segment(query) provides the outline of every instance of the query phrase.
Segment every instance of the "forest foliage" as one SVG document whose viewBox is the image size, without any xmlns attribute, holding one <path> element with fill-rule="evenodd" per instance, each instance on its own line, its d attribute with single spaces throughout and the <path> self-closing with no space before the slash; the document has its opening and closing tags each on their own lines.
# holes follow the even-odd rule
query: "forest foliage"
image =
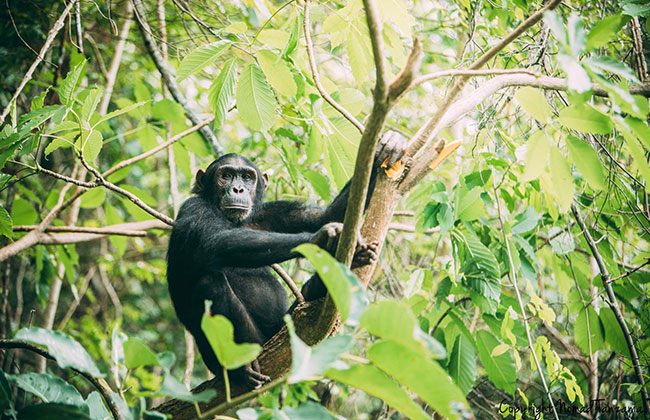
<svg viewBox="0 0 650 420">
<path fill-rule="evenodd" d="M 644 0 L 548 2 L 547 9 L 540 1 L 396 0 L 303 1 L 237 0 L 222 2 L 124 0 L 117 2 L 35 1 L 26 3 L 10 0 L 1 12 L 0 80 L 0 278 L 0 419 L 118 419 L 165 418 L 156 408 L 168 399 L 191 403 L 190 417 L 255 419 L 368 418 L 523 418 L 545 406 L 544 418 L 597 418 L 598 410 L 624 410 L 636 419 L 649 414 L 650 332 L 650 127 L 650 7 Z M 170 304 L 165 277 L 165 256 L 169 230 L 181 202 L 190 196 L 195 173 L 224 151 L 244 154 L 272 176 L 266 198 L 327 203 L 357 173 L 360 146 L 375 125 L 382 80 L 401 80 L 421 44 L 422 61 L 396 98 L 389 97 L 380 128 L 396 130 L 426 147 L 409 154 L 405 172 L 390 183 L 409 178 L 409 171 L 423 166 L 422 178 L 395 195 L 396 203 L 377 265 L 369 276 L 354 272 L 312 244 L 296 248 L 303 257 L 280 265 L 299 285 L 316 270 L 323 279 L 342 321 L 338 333 L 310 346 L 288 316 L 286 321 L 291 352 L 290 369 L 262 390 L 231 396 L 229 387 L 189 392 L 209 376 Z M 222 365 L 233 370 L 260 357 L 261 345 L 233 342 L 233 328 L 227 318 L 205 314 L 202 326 Z M 370 9 L 381 22 L 375 32 Z M 526 30 L 509 39 L 521 24 Z M 527 17 L 540 15 L 529 27 Z M 382 45 L 381 58 L 372 47 Z"/>
</svg>

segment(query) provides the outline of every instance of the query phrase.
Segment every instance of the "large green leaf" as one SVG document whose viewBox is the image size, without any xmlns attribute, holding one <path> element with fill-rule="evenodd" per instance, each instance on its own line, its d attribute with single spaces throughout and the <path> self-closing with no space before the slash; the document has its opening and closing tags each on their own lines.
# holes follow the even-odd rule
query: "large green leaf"
<svg viewBox="0 0 650 420">
<path fill-rule="evenodd" d="M 531 116 L 539 121 L 544 122 L 548 121 L 552 115 L 552 111 L 546 100 L 546 99 L 542 92 L 538 89 L 530 87 L 524 87 L 519 89 L 515 95 L 515 98 L 521 107 Z"/>
<path fill-rule="evenodd" d="M 317 419 L 322 420 L 336 420 L 336 418 L 329 413 L 325 407 L 313 401 L 307 401 L 296 407 L 287 406 L 279 410 L 280 415 L 273 418 L 296 420 L 313 420 Z"/>
<path fill-rule="evenodd" d="M 85 406 L 84 400 L 79 392 L 71 385 L 62 379 L 48 374 L 30 373 L 15 375 L 8 375 L 8 378 L 24 391 L 32 394 L 38 397 L 43 402 L 59 403 L 80 406 Z"/>
<path fill-rule="evenodd" d="M 238 80 L 236 97 L 237 108 L 241 117 L 248 125 L 253 130 L 268 130 L 273 124 L 275 117 L 275 99 L 272 91 L 261 69 L 256 64 L 249 64 L 242 72 Z"/>
<path fill-rule="evenodd" d="M 17 332 L 14 338 L 18 340 L 23 340 L 47 347 L 48 351 L 62 368 L 73 368 L 87 373 L 95 377 L 103 376 L 88 353 L 79 343 L 69 336 L 61 332 L 35 327 L 21 329 Z"/>
<path fill-rule="evenodd" d="M 391 301 L 384 301 L 382 302 L 374 303 L 366 308 L 360 319 L 360 326 L 364 328 L 374 335 L 397 342 L 415 351 L 425 353 L 430 352 L 438 359 L 442 359 L 446 357 L 446 350 L 439 342 L 421 330 L 416 318 L 407 304 L 403 302 Z"/>
<path fill-rule="evenodd" d="M 574 197 L 575 189 L 571 170 L 566 160 L 559 150 L 554 145 L 551 149 L 551 161 L 550 168 L 553 190 L 556 201 L 564 212 L 569 210 Z"/>
<path fill-rule="evenodd" d="M 488 331 L 482 330 L 476 334 L 476 339 L 477 347 L 480 359 L 488 375 L 488 377 L 494 384 L 494 385 L 512 395 L 514 394 L 517 375 L 514 359 L 510 352 L 506 352 L 498 356 L 492 356 L 492 350 L 501 343 Z"/>
<path fill-rule="evenodd" d="M 73 101 L 74 95 L 80 83 L 84 73 L 87 62 L 85 59 L 79 63 L 68 73 L 66 77 L 61 83 L 59 90 L 59 95 L 61 103 L 69 107 L 72 105 Z"/>
<path fill-rule="evenodd" d="M 629 348 L 621 327 L 612 309 L 608 307 L 601 308 L 599 316 L 604 328 L 605 338 L 606 342 L 610 345 L 612 349 L 626 357 L 630 358 Z"/>
<path fill-rule="evenodd" d="M 549 142 L 546 134 L 542 131 L 537 131 L 531 135 L 527 143 L 527 149 L 524 172 L 521 178 L 521 182 L 525 182 L 533 180 L 539 177 L 542 173 L 547 165 L 549 153 Z"/>
<path fill-rule="evenodd" d="M 236 61 L 234 58 L 227 61 L 214 83 L 210 87 L 208 96 L 209 102 L 213 108 L 215 115 L 215 126 L 220 127 L 225 121 L 227 112 L 233 99 L 236 79 Z"/>
<path fill-rule="evenodd" d="M 567 144 L 569 151 L 569 156 L 572 162 L 583 175 L 590 186 L 596 190 L 604 190 L 606 187 L 604 170 L 597 153 L 588 143 L 570 135 L 567 139 Z"/>
<path fill-rule="evenodd" d="M 458 231 L 462 238 L 472 258 L 472 262 L 481 270 L 486 279 L 497 281 L 501 278 L 498 261 L 494 255 L 479 239 L 474 233 L 465 228 Z"/>
<path fill-rule="evenodd" d="M 363 85 L 369 82 L 374 74 L 373 69 L 373 61 L 372 50 L 365 20 L 366 19 L 356 18 L 351 21 L 347 35 L 347 41 L 346 48 L 353 76 L 358 85 Z"/>
<path fill-rule="evenodd" d="M 372 365 L 364 365 L 358 364 L 344 370 L 330 369 L 326 372 L 326 376 L 330 379 L 352 386 L 380 399 L 390 406 L 396 409 L 409 418 L 413 419 L 424 420 L 429 418 L 419 405 L 415 403 L 411 397 L 405 390 L 400 387 L 398 383 L 376 367 Z"/>
<path fill-rule="evenodd" d="M 568 128 L 583 132 L 597 134 L 607 134 L 611 132 L 613 128 L 612 122 L 609 116 L 602 113 L 588 105 L 582 105 L 580 106 L 572 106 L 562 109 L 559 113 L 560 122 Z"/>
<path fill-rule="evenodd" d="M 155 366 L 159 364 L 157 356 L 143 341 L 137 338 L 132 338 L 123 343 L 124 359 L 124 363 L 128 369 L 133 369 L 140 366 Z"/>
<path fill-rule="evenodd" d="M 586 49 L 590 50 L 604 46 L 611 40 L 617 39 L 616 35 L 621 28 L 630 20 L 630 16 L 616 15 L 608 16 L 596 23 L 588 33 L 586 43 Z"/>
<path fill-rule="evenodd" d="M 296 95 L 297 89 L 293 76 L 289 68 L 286 64 L 283 59 L 270 50 L 260 50 L 257 54 L 257 58 L 260 66 L 270 84 L 278 93 L 291 98 Z"/>
<path fill-rule="evenodd" d="M 71 405 L 56 403 L 44 403 L 40 404 L 27 406 L 18 411 L 18 420 L 68 420 L 72 419 L 79 420 L 93 420 L 89 415 L 87 407 L 82 407 Z"/>
<path fill-rule="evenodd" d="M 604 337 L 602 325 L 599 316 L 591 306 L 590 306 L 580 311 L 574 325 L 574 336 L 576 345 L 587 355 L 603 348 Z"/>
<path fill-rule="evenodd" d="M 197 48 L 184 57 L 179 66 L 177 77 L 178 82 L 199 71 L 215 61 L 231 45 L 230 41 L 225 40 L 202 46 Z"/>
<path fill-rule="evenodd" d="M 453 348 L 450 355 L 448 366 L 448 370 L 451 376 L 464 394 L 467 394 L 471 389 L 476 379 L 476 356 L 475 351 L 470 342 L 460 333 L 456 338 Z"/>
<path fill-rule="evenodd" d="M 90 417 L 94 420 L 109 420 L 113 419 L 112 415 L 108 410 L 101 395 L 96 391 L 92 391 L 88 396 L 85 401 L 85 403 L 89 409 Z"/>
<path fill-rule="evenodd" d="M 170 373 L 165 374 L 161 388 L 158 392 L 158 394 L 171 397 L 182 401 L 191 402 L 208 402 L 217 395 L 216 391 L 213 389 L 207 389 L 197 393 L 193 393 L 186 388 L 184 384 L 169 374 Z"/>
<path fill-rule="evenodd" d="M 221 365 L 229 369 L 235 369 L 240 367 L 255 360 L 260 353 L 262 349 L 260 345 L 256 343 L 245 343 L 239 344 L 234 342 L 234 331 L 232 323 L 225 317 L 221 315 L 210 316 L 207 310 L 203 315 L 201 327 L 217 357 Z"/>
<path fill-rule="evenodd" d="M 324 126 L 323 128 L 324 132 L 321 140 L 325 142 L 327 146 L 325 151 L 328 158 L 325 163 L 328 167 L 330 173 L 337 187 L 341 189 L 351 177 L 353 173 L 359 143 L 361 136 L 354 126 L 346 119 L 342 117 L 333 117 L 329 119 L 323 119 Z"/>
<path fill-rule="evenodd" d="M 302 244 L 294 249 L 307 258 L 314 267 L 325 285 L 337 308 L 341 315 L 341 319 L 350 325 L 354 326 L 358 325 L 359 319 L 368 302 L 363 285 L 359 280 L 348 268 L 338 262 L 327 252 L 312 244 Z"/>
<path fill-rule="evenodd" d="M 304 343 L 297 335 L 292 321 L 289 315 L 285 315 L 285 320 L 290 336 L 290 340 L 292 352 L 292 366 L 287 383 L 295 383 L 306 380 L 312 380 L 317 378 L 322 375 L 329 367 L 333 363 L 338 359 L 340 353 L 348 351 L 353 343 L 352 337 L 348 335 L 340 335 L 328 338 L 314 347 L 311 347 Z"/>
<path fill-rule="evenodd" d="M 412 350 L 398 343 L 387 340 L 381 340 L 372 345 L 367 352 L 367 357 L 374 364 L 420 397 L 434 409 L 445 417 L 452 419 L 461 418 L 461 412 L 470 409 L 465 399 L 465 395 L 452 380 L 444 369 L 426 355 Z"/>
<path fill-rule="evenodd" d="M 650 149 L 650 128 L 646 122 L 632 117 L 625 118 L 625 122 L 632 131 L 637 137 L 645 146 L 648 149 Z"/>
</svg>

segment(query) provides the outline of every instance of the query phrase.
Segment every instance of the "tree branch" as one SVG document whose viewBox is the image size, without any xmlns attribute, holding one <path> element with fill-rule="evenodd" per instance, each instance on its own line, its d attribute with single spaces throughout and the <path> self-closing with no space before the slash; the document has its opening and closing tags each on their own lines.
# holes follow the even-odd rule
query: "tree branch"
<svg viewBox="0 0 650 420">
<path fill-rule="evenodd" d="M 185 111 L 186 115 L 194 125 L 201 125 L 202 121 L 195 114 L 190 108 L 188 102 L 181 92 L 173 76 L 167 67 L 152 35 L 152 31 L 146 19 L 141 0 L 131 0 L 133 4 L 135 15 L 141 31 L 145 45 L 148 51 L 160 73 L 164 82 L 174 99 L 182 106 Z M 207 126 L 203 125 L 200 130 L 202 136 L 208 141 L 216 155 L 223 155 L 223 150 L 212 131 Z"/>
<path fill-rule="evenodd" d="M 596 243 L 593 239 L 582 217 L 576 204 L 572 203 L 571 209 L 574 216 L 583 233 L 585 239 L 598 266 L 604 288 L 608 296 L 608 304 L 614 313 L 624 335 L 630 354 L 633 366 L 640 386 L 640 390 L 646 414 L 650 412 L 650 403 L 644 379 L 635 345 L 629 329 L 626 323 L 611 285 L 610 276 Z"/>
</svg>

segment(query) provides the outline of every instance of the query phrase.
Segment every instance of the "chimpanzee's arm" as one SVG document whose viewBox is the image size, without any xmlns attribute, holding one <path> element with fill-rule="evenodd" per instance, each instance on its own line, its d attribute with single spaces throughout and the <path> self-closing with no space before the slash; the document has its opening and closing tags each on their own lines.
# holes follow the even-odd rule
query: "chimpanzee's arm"
<svg viewBox="0 0 650 420">
<path fill-rule="evenodd" d="M 350 192 L 350 182 L 348 182 L 333 201 L 326 207 L 311 206 L 295 201 L 273 201 L 264 203 L 254 216 L 251 225 L 260 229 L 277 232 L 315 232 L 326 223 L 335 222 L 343 222 L 344 217 Z M 403 156 L 406 144 L 406 139 L 396 132 L 390 131 L 383 135 L 378 146 L 372 171 L 364 210 L 368 205 L 373 193 L 377 175 L 380 165 L 387 159 L 387 166 L 391 167 Z"/>
</svg>

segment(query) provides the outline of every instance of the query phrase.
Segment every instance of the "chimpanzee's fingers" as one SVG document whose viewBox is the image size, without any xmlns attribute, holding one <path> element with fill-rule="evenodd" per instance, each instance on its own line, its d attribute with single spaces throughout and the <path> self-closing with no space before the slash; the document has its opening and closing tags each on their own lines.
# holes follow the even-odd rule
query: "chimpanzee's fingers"
<svg viewBox="0 0 650 420">
<path fill-rule="evenodd" d="M 403 157 L 405 153 L 408 140 L 399 133 L 393 132 L 393 134 L 391 137 L 391 142 L 389 146 L 390 150 L 390 156 L 388 157 L 387 168 L 391 168 Z"/>
<path fill-rule="evenodd" d="M 383 163 L 388 157 L 391 153 L 391 145 L 392 139 L 395 133 L 392 131 L 388 131 L 382 135 L 380 139 L 378 147 L 376 156 L 376 160 L 381 167 Z"/>
</svg>

